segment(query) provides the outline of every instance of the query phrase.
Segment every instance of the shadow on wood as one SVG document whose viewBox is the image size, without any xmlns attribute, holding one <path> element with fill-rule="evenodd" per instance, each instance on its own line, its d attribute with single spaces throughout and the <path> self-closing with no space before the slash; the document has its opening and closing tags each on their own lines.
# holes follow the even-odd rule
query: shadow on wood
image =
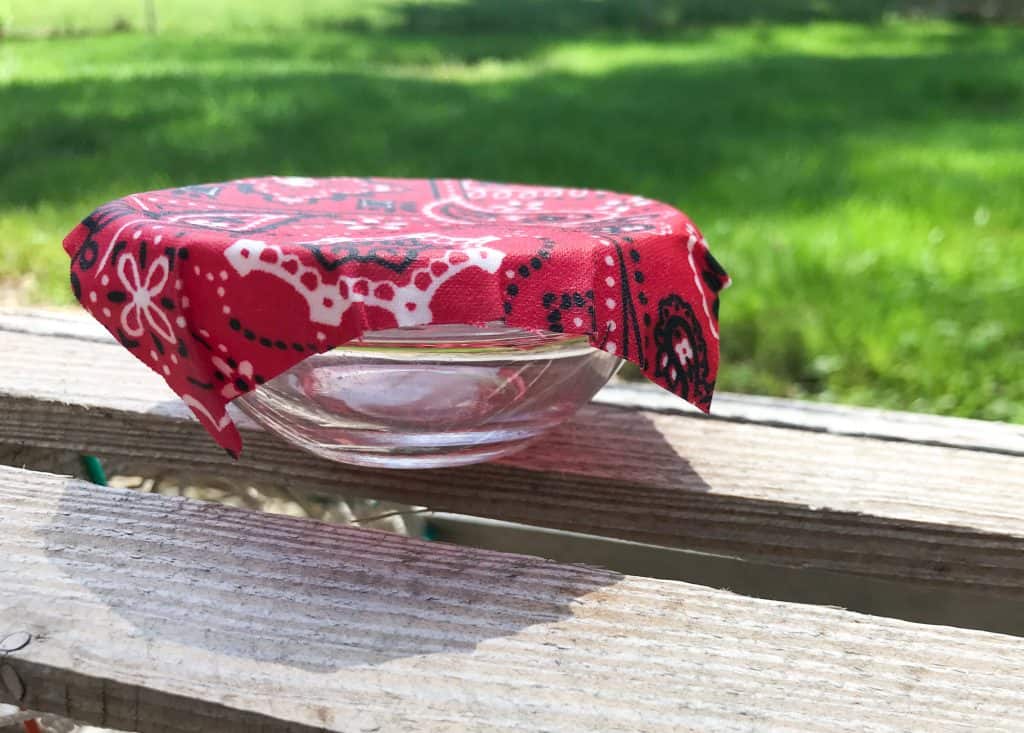
<svg viewBox="0 0 1024 733">
<path fill-rule="evenodd" d="M 469 652 L 484 640 L 510 636 L 527 627 L 570 618 L 575 599 L 618 581 L 619 574 L 581 569 L 571 574 L 555 572 L 553 562 L 523 556 L 496 569 L 483 553 L 402 538 L 387 533 L 231 509 L 223 506 L 120 491 L 68 480 L 42 539 L 49 560 L 71 581 L 83 587 L 129 624 L 125 632 L 178 646 L 186 667 L 193 649 L 325 673 L 343 667 L 376 665 L 398 658 Z M 279 633 L 272 636 L 258 633 L 268 616 L 279 624 Z M 77 520 L 80 510 L 93 506 L 94 518 L 88 525 Z M 183 597 L 202 598 L 201 614 L 194 603 L 181 603 Z M 100 519 L 95 520 L 96 505 L 107 506 Z M 65 610 L 74 615 L 74 603 Z"/>
</svg>

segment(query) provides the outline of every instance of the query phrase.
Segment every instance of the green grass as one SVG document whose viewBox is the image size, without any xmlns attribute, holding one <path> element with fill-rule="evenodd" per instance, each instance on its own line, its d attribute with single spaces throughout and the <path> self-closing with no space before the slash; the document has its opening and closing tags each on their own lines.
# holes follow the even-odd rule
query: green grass
<svg viewBox="0 0 1024 733">
<path fill-rule="evenodd" d="M 382 3 L 349 4 L 353 14 L 329 24 L 319 9 L 327 2 L 306 1 L 298 20 L 232 21 L 229 10 L 187 32 L 187 14 L 161 19 L 165 33 L 0 41 L 0 278 L 35 274 L 34 299 L 71 303 L 60 239 L 75 222 L 100 202 L 137 190 L 257 174 L 451 176 L 602 187 L 640 193 L 673 203 L 692 215 L 735 280 L 722 306 L 725 389 L 791 395 L 1024 422 L 1024 27 L 967 27 L 944 22 L 812 23 L 663 28 L 653 35 L 589 27 L 584 34 L 484 31 L 411 33 L 403 20 L 374 20 L 376 31 L 334 30 Z"/>
</svg>

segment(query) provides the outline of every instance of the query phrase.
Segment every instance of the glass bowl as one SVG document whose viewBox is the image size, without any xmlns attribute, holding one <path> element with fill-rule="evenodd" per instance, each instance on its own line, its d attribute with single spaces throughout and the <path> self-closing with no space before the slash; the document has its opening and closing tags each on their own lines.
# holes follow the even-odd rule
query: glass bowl
<svg viewBox="0 0 1024 733">
<path fill-rule="evenodd" d="M 326 458 L 350 464 L 396 468 L 427 468 L 472 464 L 512 453 L 569 418 L 607 382 L 621 364 L 619 358 L 590 346 L 586 337 L 524 331 L 496 323 L 480 327 L 464 325 L 436 325 L 367 332 L 358 340 L 307 359 L 235 401 L 244 412 L 270 430 L 299 447 Z"/>
</svg>

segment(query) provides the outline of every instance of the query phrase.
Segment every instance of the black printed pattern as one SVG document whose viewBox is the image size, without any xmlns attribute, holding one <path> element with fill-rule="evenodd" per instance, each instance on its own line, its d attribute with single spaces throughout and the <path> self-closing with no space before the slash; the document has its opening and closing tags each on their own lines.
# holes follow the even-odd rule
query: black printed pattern
<svg viewBox="0 0 1024 733">
<path fill-rule="evenodd" d="M 656 351 L 655 377 L 662 380 L 669 390 L 706 408 L 710 403 L 715 382 L 710 381 L 705 338 L 692 307 L 679 296 L 673 294 L 659 301 L 658 316 L 654 332 Z"/>
</svg>

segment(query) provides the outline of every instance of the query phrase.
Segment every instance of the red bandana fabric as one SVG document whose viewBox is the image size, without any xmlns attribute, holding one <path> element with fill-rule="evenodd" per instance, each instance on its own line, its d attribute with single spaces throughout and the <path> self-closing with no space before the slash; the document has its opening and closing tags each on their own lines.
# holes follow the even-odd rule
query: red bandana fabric
<svg viewBox="0 0 1024 733">
<path fill-rule="evenodd" d="M 134 355 L 165 378 L 220 445 L 236 456 L 242 441 L 226 410 L 227 403 L 306 358 L 359 337 L 364 331 L 430 324 L 481 324 L 502 319 L 510 327 L 588 335 L 592 345 L 637 364 L 649 379 L 707 411 L 719 362 L 718 293 L 729 281 L 690 219 L 674 208 L 646 198 L 603 191 L 452 180 L 269 177 L 134 194 L 99 207 L 67 236 L 63 245 L 72 259 L 71 282 L 76 298 Z"/>
</svg>

